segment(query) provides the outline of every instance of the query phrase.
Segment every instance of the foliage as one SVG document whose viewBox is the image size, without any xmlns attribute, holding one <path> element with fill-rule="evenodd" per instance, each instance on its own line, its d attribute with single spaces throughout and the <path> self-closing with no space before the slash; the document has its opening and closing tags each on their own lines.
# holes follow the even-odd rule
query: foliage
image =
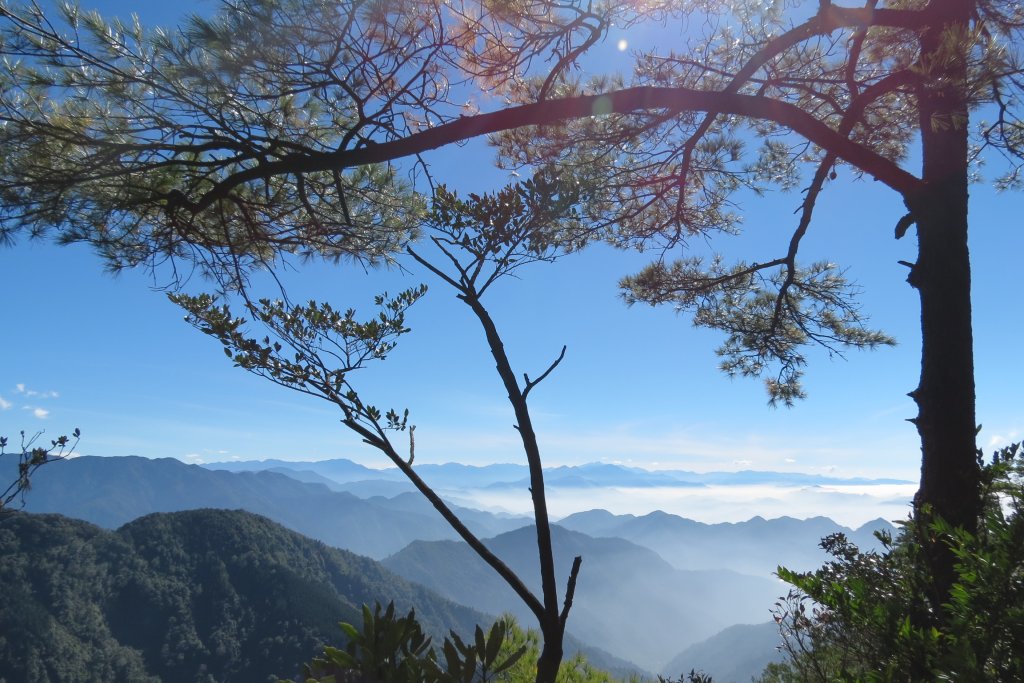
<svg viewBox="0 0 1024 683">
<path fill-rule="evenodd" d="M 265 336 L 262 341 L 248 337 L 244 327 L 246 319 L 233 316 L 228 305 L 219 305 L 216 298 L 207 294 L 196 296 L 175 293 L 171 298 L 188 312 L 187 320 L 201 331 L 219 339 L 227 356 L 238 366 L 283 386 L 328 400 L 341 408 L 347 423 L 373 428 L 382 423 L 382 413 L 376 406 L 363 404 L 348 378 L 349 374 L 364 367 L 371 360 L 382 360 L 394 349 L 398 338 L 409 331 L 405 324 L 405 313 L 426 291 L 426 287 L 420 286 L 402 292 L 393 298 L 383 294 L 375 298 L 378 315 L 362 322 L 355 320 L 355 310 L 337 311 L 330 304 L 311 301 L 303 305 L 294 305 L 282 300 L 261 299 L 257 302 L 248 302 L 248 311 L 276 337 Z M 392 409 L 386 413 L 386 429 L 405 430 L 407 414 L 401 417 Z"/>
<path fill-rule="evenodd" d="M 477 625 L 472 642 L 465 642 L 453 631 L 445 639 L 440 651 L 430 646 L 430 639 L 424 636 L 412 611 L 406 617 L 396 616 L 392 605 L 382 612 L 379 603 L 372 612 L 364 605 L 362 630 L 346 623 L 340 624 L 348 639 L 345 649 L 326 646 L 322 656 L 305 665 L 306 683 L 340 683 L 344 681 L 359 681 L 392 683 L 521 683 L 534 680 L 541 648 L 538 631 L 522 629 L 511 615 L 504 615 L 486 631 Z M 563 663 L 558 672 L 556 683 L 612 683 L 617 679 L 591 665 L 582 653 L 577 652 Z"/>
<path fill-rule="evenodd" d="M 516 683 L 532 681 L 535 676 L 535 663 L 539 659 L 541 650 L 541 636 L 535 629 L 522 629 L 511 616 L 506 615 L 502 618 L 510 625 L 502 651 L 502 657 L 508 652 L 515 652 L 522 648 L 526 648 L 526 652 L 506 674 L 506 680 Z M 561 663 L 555 683 L 612 683 L 617 680 L 614 676 L 590 663 L 581 652 L 577 652 Z M 632 679 L 628 683 L 639 683 Z"/>
<path fill-rule="evenodd" d="M 342 622 L 341 627 L 349 640 L 345 650 L 325 645 L 323 658 L 314 659 L 311 665 L 304 665 L 304 677 L 307 682 L 313 680 L 329 683 L 346 678 L 344 674 L 349 672 L 359 675 L 362 680 L 392 683 L 422 680 L 425 674 L 422 659 L 429 649 L 430 639 L 423 634 L 412 610 L 406 617 L 395 617 L 394 603 L 389 603 L 386 613 L 382 614 L 378 602 L 373 614 L 364 603 L 362 610 L 363 628 L 361 632 L 350 624 Z"/>
<path fill-rule="evenodd" d="M 773 365 L 779 369 L 765 380 L 772 406 L 779 402 L 789 405 L 805 396 L 800 382 L 806 364 L 805 347 L 816 344 L 840 354 L 842 347 L 865 349 L 894 344 L 895 340 L 882 332 L 866 329 L 861 315 L 849 295 L 851 284 L 834 263 L 822 262 L 789 269 L 780 260 L 774 272 L 767 270 L 766 265 L 741 262 L 727 267 L 719 256 L 706 265 L 701 257 L 693 257 L 670 264 L 654 263 L 635 276 L 623 278 L 621 282 L 626 303 L 671 304 L 679 311 L 694 311 L 694 325 L 724 331 L 728 336 L 716 353 L 723 358 L 721 369 L 731 376 L 764 377 Z"/>
<path fill-rule="evenodd" d="M 678 679 L 678 683 L 714 683 L 711 677 L 701 672 L 692 669 L 689 673 L 685 675 L 681 674 Z M 662 676 L 658 676 L 659 683 L 677 683 L 672 679 L 668 679 Z"/>
<path fill-rule="evenodd" d="M 23 506 L 25 493 L 31 488 L 31 477 L 39 468 L 48 463 L 68 457 L 73 452 L 80 438 L 80 431 L 77 427 L 70 436 L 62 435 L 51 441 L 49 447 L 35 446 L 36 442 L 42 436 L 42 432 L 38 432 L 28 438 L 23 430 L 20 434 L 21 444 L 17 467 L 17 477 L 0 495 L 0 516 L 10 510 L 10 504 L 16 499 L 20 499 Z M 13 455 L 5 452 L 8 443 L 8 437 L 0 435 L 0 458 Z"/>
<path fill-rule="evenodd" d="M 38 234 L 59 225 L 64 241 L 85 239 L 96 244 L 115 268 L 193 256 L 211 272 L 230 264 L 250 266 L 273 260 L 275 252 L 377 261 L 385 258 L 413 234 L 423 205 L 392 168 L 377 166 L 303 174 L 299 183 L 273 181 L 229 191 L 206 211 L 196 211 L 188 188 L 214 188 L 227 171 L 303 150 L 327 153 L 351 132 L 352 144 L 364 144 L 371 130 L 403 128 L 402 121 L 361 121 L 376 105 L 367 100 L 389 101 L 372 80 L 391 77 L 405 82 L 415 73 L 417 60 L 396 60 L 413 38 L 374 37 L 380 23 L 362 24 L 356 4 L 317 1 L 237 3 L 211 20 L 195 16 L 182 31 L 147 31 L 137 22 L 106 22 L 97 14 L 61 2 L 49 16 L 37 5 L 4 7 L 3 121 L 20 150 L 49 157 L 54 163 L 4 154 L 4 174 L 19 166 L 25 182 L 3 182 L 4 207 L 0 235 L 23 229 Z M 80 145 L 92 139 L 110 147 L 103 155 L 80 154 Z M 28 103 L 50 99 L 58 89 L 66 96 L 26 117 Z M 424 29 L 429 19 L 414 11 L 405 29 Z M 314 76 L 318 62 L 330 66 L 320 77 Z M 362 36 L 345 33 L 344 26 L 354 27 Z M 264 143 L 276 150 L 268 158 Z M 379 61 L 366 59 L 375 50 Z"/>
<path fill-rule="evenodd" d="M 504 680 L 500 675 L 511 668 L 526 652 L 525 646 L 503 655 L 509 624 L 503 619 L 496 620 L 487 634 L 477 624 L 473 641 L 468 645 L 454 630 L 445 638 L 441 651 L 443 662 L 439 661 L 437 651 L 431 647 L 431 639 L 424 634 L 412 610 L 404 617 L 396 616 L 394 604 L 390 602 L 383 614 L 379 602 L 372 613 L 366 604 L 362 609 L 362 630 L 348 623 L 340 623 L 348 639 L 345 649 L 325 646 L 323 656 L 304 666 L 306 683 L 332 683 L 355 679 L 379 683 L 487 683 L 493 680 Z"/>
<path fill-rule="evenodd" d="M 761 679 L 763 683 L 847 681 L 1020 681 L 1024 674 L 1024 566 L 1024 466 L 1019 443 L 997 452 L 983 469 L 984 513 L 975 534 L 934 521 L 929 524 L 909 520 L 896 540 L 882 534 L 883 552 L 863 552 L 839 534 L 825 538 L 821 545 L 835 558 L 814 573 L 796 573 L 780 568 L 779 576 L 795 586 L 774 611 L 790 661 L 769 667 Z M 944 539 L 955 557 L 955 580 L 948 600 L 937 604 L 930 591 L 933 581 L 926 564 L 919 561 L 924 534 Z"/>
</svg>

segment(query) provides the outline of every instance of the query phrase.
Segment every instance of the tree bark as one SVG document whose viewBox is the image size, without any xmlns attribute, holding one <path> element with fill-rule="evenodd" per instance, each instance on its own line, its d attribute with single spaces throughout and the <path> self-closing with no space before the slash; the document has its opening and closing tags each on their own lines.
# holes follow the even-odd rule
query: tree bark
<svg viewBox="0 0 1024 683">
<path fill-rule="evenodd" d="M 516 417 L 516 429 L 520 434 L 524 450 L 527 456 L 531 480 L 530 491 L 533 503 L 542 589 L 543 612 L 539 619 L 543 640 L 543 646 L 537 665 L 536 683 L 554 683 L 563 657 L 564 625 L 558 610 L 558 600 L 551 535 L 541 457 L 537 438 L 533 428 L 525 394 L 520 388 L 494 322 L 479 300 L 477 292 L 466 289 L 458 297 L 470 306 L 484 329 L 489 348 L 496 363 L 496 367 L 505 387 Z M 567 600 L 571 600 L 571 596 L 567 594 Z"/>
<path fill-rule="evenodd" d="M 549 637 L 545 629 L 543 649 L 537 663 L 537 670 L 535 683 L 555 683 L 563 656 L 562 633 Z"/>
<path fill-rule="evenodd" d="M 954 558 L 945 543 L 926 531 L 929 519 L 940 518 L 953 527 L 975 532 L 981 509 L 979 467 L 977 461 L 970 262 L 968 247 L 968 126 L 966 52 L 950 48 L 955 36 L 966 36 L 972 4 L 961 0 L 933 0 L 929 8 L 937 15 L 935 23 L 921 35 L 923 76 L 918 92 L 923 160 L 923 190 L 908 202 L 917 223 L 919 255 L 908 280 L 918 291 L 921 300 L 922 358 L 920 385 L 911 394 L 920 410 L 915 422 L 922 444 L 921 483 L 914 504 L 935 582 L 933 598 L 940 604 L 946 601 L 952 583 Z"/>
</svg>

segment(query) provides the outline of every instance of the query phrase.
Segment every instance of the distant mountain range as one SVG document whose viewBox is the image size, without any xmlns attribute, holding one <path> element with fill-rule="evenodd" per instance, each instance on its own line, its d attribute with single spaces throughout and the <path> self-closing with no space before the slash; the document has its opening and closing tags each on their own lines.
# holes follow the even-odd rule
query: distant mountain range
<svg viewBox="0 0 1024 683">
<path fill-rule="evenodd" d="M 753 622 L 767 619 L 773 603 L 784 591 L 778 581 L 749 576 L 723 569 L 712 571 L 685 571 L 674 568 L 652 551 L 620 538 L 597 539 L 556 526 L 551 530 L 561 592 L 574 556 L 583 557 L 568 629 L 574 636 L 652 671 L 660 671 L 672 655 L 697 640 L 701 640 L 738 621 Z M 532 617 L 507 585 L 464 543 L 447 541 L 418 541 L 383 561 L 384 566 L 404 577 L 479 610 L 493 613 L 511 609 L 524 622 Z M 531 526 L 485 540 L 486 545 L 515 570 L 538 595 L 540 584 L 536 555 L 536 536 Z"/>
<path fill-rule="evenodd" d="M 760 576 L 771 576 L 780 565 L 802 572 L 820 566 L 827 556 L 817 545 L 827 535 L 840 532 L 862 549 L 879 548 L 874 532 L 885 531 L 895 535 L 895 527 L 884 519 L 873 520 L 856 529 L 843 528 L 827 517 L 818 517 L 802 520 L 786 517 L 768 520 L 756 516 L 747 522 L 706 524 L 662 512 L 653 512 L 645 516 L 615 515 L 604 510 L 592 510 L 571 515 L 559 521 L 559 525 L 595 537 L 625 538 L 651 549 L 678 568 L 696 570 L 711 570 L 724 567 L 740 572 Z"/>
<path fill-rule="evenodd" d="M 826 510 L 845 523 L 856 527 L 873 518 L 903 519 L 908 513 L 914 482 L 890 478 L 841 478 L 826 474 L 762 471 L 710 472 L 702 473 L 679 470 L 648 470 L 611 463 L 590 463 L 581 465 L 545 468 L 545 480 L 549 495 L 549 509 L 562 516 L 588 509 L 601 507 L 640 514 L 659 509 L 708 522 L 745 520 L 759 514 L 771 518 L 788 515 L 800 518 L 813 516 Z M 524 465 L 502 464 L 475 466 L 450 463 L 441 465 L 425 464 L 415 466 L 419 475 L 446 499 L 461 506 L 501 513 L 529 514 L 528 473 Z M 388 498 L 415 490 L 396 468 L 372 469 L 344 459 L 320 461 L 291 461 L 273 459 L 260 461 L 232 461 L 202 465 L 209 468 L 233 471 L 274 471 L 302 481 L 319 482 L 336 491 L 345 491 L 362 498 L 381 497 Z"/>
<path fill-rule="evenodd" d="M 307 483 L 278 472 L 264 471 L 231 472 L 210 470 L 173 459 L 149 459 L 133 456 L 116 458 L 85 456 L 49 464 L 35 473 L 31 493 L 25 498 L 27 511 L 60 513 L 112 529 L 151 512 L 168 512 L 209 507 L 242 509 L 266 516 L 294 530 L 330 545 L 380 559 L 416 540 L 455 539 L 457 535 L 431 506 L 418 495 L 407 494 L 396 499 L 361 499 L 349 493 L 333 491 L 319 483 Z M 529 523 L 525 518 L 504 517 L 474 510 L 457 508 L 465 523 L 478 535 L 489 536 Z"/>
<path fill-rule="evenodd" d="M 135 683 L 194 681 L 201 683 L 275 681 L 277 676 L 297 677 L 301 664 L 319 652 L 324 643 L 344 643 L 338 621 L 361 624 L 360 605 L 394 601 L 403 614 L 413 607 L 425 630 L 440 638 L 451 629 L 466 635 L 492 618 L 446 600 L 395 575 L 373 561 L 300 536 L 263 517 L 239 511 L 201 510 L 145 516 L 113 532 L 61 516 L 15 513 L 0 519 L 0 672 L 6 681 L 128 681 Z"/>
<path fill-rule="evenodd" d="M 755 625 L 737 624 L 727 628 L 708 639 L 692 645 L 672 659 L 660 672 L 663 676 L 676 680 L 683 674 L 695 669 L 711 676 L 715 683 L 749 683 L 761 673 L 770 662 L 782 661 L 783 655 L 778 649 L 780 638 L 778 625 L 774 621 Z"/>
<path fill-rule="evenodd" d="M 815 474 L 745 470 L 733 472 L 713 472 L 701 473 L 679 470 L 650 470 L 607 463 L 590 463 L 581 465 L 545 468 L 545 485 L 557 488 L 617 487 L 626 488 L 667 487 L 687 487 L 773 484 L 790 486 L 908 484 L 913 482 L 888 478 L 841 478 Z M 338 484 L 388 482 L 408 485 L 398 468 L 371 469 L 345 459 L 314 461 L 292 461 L 269 459 L 257 461 L 229 461 L 204 464 L 205 468 L 238 472 L 263 470 L 292 471 L 296 477 L 309 477 L 311 473 Z M 417 471 L 424 480 L 438 489 L 524 488 L 529 486 L 529 471 L 525 465 L 499 464 L 472 466 L 455 463 L 417 465 Z"/>
</svg>

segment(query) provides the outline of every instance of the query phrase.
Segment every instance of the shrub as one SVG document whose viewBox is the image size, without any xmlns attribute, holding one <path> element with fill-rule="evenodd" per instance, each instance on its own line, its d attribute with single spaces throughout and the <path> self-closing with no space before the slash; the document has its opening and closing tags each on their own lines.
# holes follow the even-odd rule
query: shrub
<svg viewBox="0 0 1024 683">
<path fill-rule="evenodd" d="M 322 655 L 303 667 L 306 683 L 340 683 L 344 681 L 371 681 L 375 683 L 490 683 L 513 666 L 527 651 L 526 644 L 513 651 L 504 646 L 511 627 L 505 619 L 496 620 L 487 634 L 477 625 L 472 643 L 465 643 L 453 630 L 441 646 L 440 655 L 431 646 L 431 638 L 425 635 L 412 610 L 405 616 L 397 616 L 392 602 L 383 612 L 378 603 L 372 613 L 366 604 L 362 608 L 363 622 L 361 630 L 348 623 L 339 624 L 349 639 L 345 649 L 326 646 Z"/>
<path fill-rule="evenodd" d="M 794 587 L 776 606 L 775 613 L 789 661 L 767 668 L 760 678 L 761 683 L 860 681 L 1024 681 L 1024 527 L 1024 464 L 1019 457 L 1020 443 L 998 451 L 988 464 L 982 463 L 983 513 L 975 534 L 951 528 L 940 520 L 905 522 L 897 539 L 881 533 L 882 552 L 863 552 L 839 533 L 825 538 L 820 545 L 834 558 L 815 572 L 799 573 L 780 568 L 778 575 Z M 956 559 L 954 584 L 948 600 L 939 604 L 929 596 L 933 581 L 922 558 L 924 534 L 948 544 Z"/>
</svg>

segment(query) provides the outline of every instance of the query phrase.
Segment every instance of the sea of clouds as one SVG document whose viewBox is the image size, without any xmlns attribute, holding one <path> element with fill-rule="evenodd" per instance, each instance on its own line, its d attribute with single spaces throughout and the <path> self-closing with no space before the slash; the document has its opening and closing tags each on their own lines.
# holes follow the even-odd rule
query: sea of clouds
<svg viewBox="0 0 1024 683">
<path fill-rule="evenodd" d="M 645 487 L 641 488 L 597 487 L 579 489 L 551 488 L 547 494 L 549 514 L 554 519 L 590 509 L 604 509 L 616 514 L 644 515 L 658 510 L 706 523 L 741 522 L 757 516 L 768 518 L 787 516 L 801 519 L 818 516 L 828 517 L 845 526 L 855 528 L 878 517 L 891 521 L 906 519 L 910 511 L 910 502 L 917 488 L 916 484 L 822 485 L 794 487 L 761 484 L 693 487 Z M 532 504 L 527 491 L 499 491 L 489 490 L 460 490 L 455 496 L 461 504 L 480 509 L 518 514 L 532 514 Z"/>
</svg>

